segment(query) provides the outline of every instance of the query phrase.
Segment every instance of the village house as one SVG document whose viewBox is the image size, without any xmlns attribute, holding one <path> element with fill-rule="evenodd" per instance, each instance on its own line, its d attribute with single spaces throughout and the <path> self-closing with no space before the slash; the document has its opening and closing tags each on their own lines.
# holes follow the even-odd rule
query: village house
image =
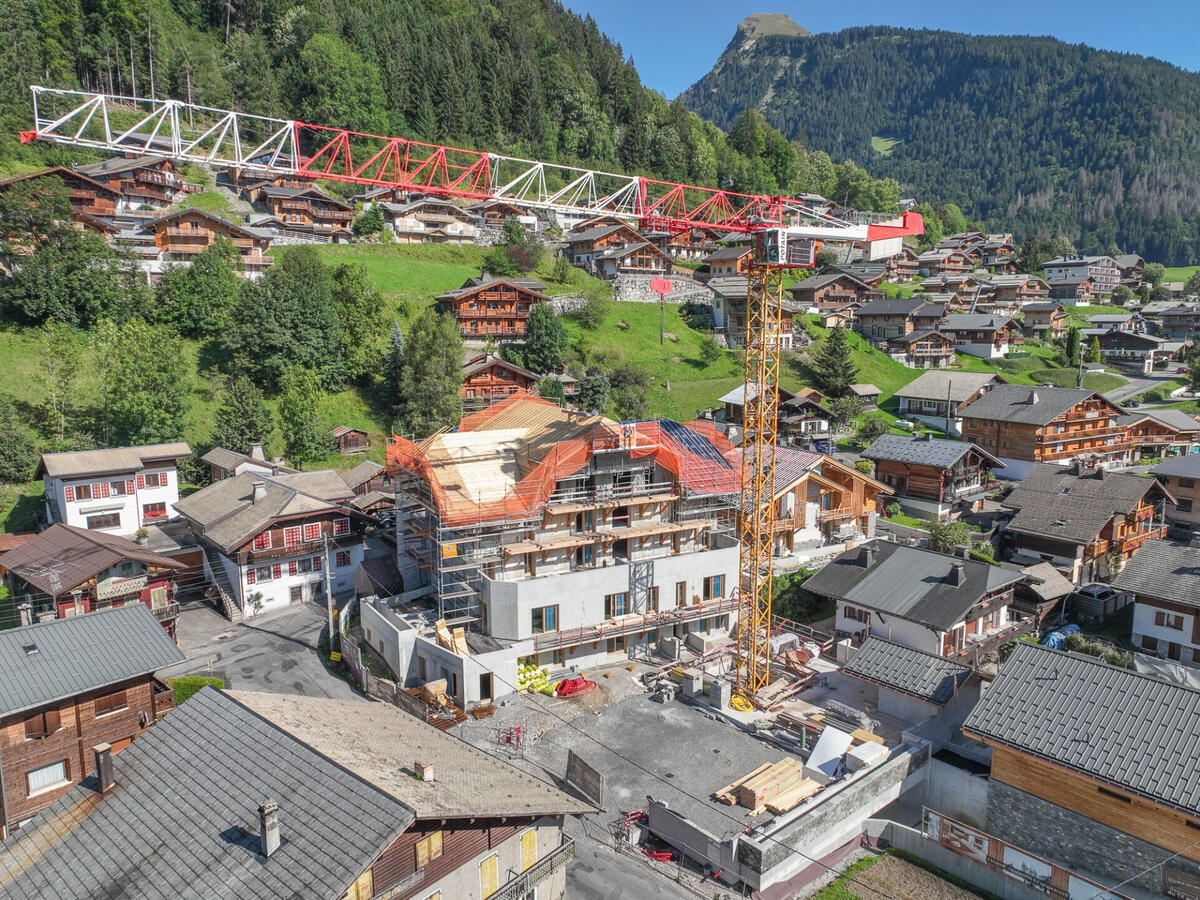
<svg viewBox="0 0 1200 900">
<path fill-rule="evenodd" d="M 856 304 L 851 304 L 835 309 L 825 310 L 819 314 L 819 324 L 826 329 L 840 328 L 853 329 L 856 309 L 860 307 Z"/>
<path fill-rule="evenodd" d="M 86 222 L 83 226 L 93 230 L 111 228 L 105 218 L 116 215 L 124 200 L 119 193 L 100 182 L 73 170 L 60 166 L 51 168 L 0 181 L 0 192 L 5 192 L 17 184 L 29 181 L 39 181 L 46 178 L 60 178 L 67 190 L 69 201 L 76 214 L 85 218 Z"/>
<path fill-rule="evenodd" d="M 474 412 L 515 393 L 533 391 L 540 379 L 539 375 L 516 364 L 507 361 L 495 354 L 467 350 L 463 364 L 463 382 L 459 392 L 463 400 L 464 411 Z"/>
<path fill-rule="evenodd" d="M 0 682 L 6 686 L 0 708 L 0 841 L 22 833 L 35 817 L 96 770 L 91 748 L 102 743 L 118 754 L 175 707 L 172 689 L 154 676 L 157 671 L 184 660 L 184 656 L 146 608 L 141 603 L 78 617 L 53 619 L 0 632 Z M 0 852 L 0 893 L 6 893 L 5 862 L 15 857 Z M 49 896 L 36 889 L 21 896 Z M 41 832 L 36 828 L 27 829 L 35 839 Z"/>
<path fill-rule="evenodd" d="M 1200 535 L 1200 454 L 1191 453 L 1158 463 L 1150 472 L 1171 494 L 1176 500 L 1175 505 L 1166 509 L 1167 523 L 1173 537 L 1185 540 Z"/>
<path fill-rule="evenodd" d="M 993 299 L 997 302 L 1005 301 L 1012 302 L 1027 308 L 1028 304 L 1046 300 L 1049 296 L 1049 287 L 1043 279 L 1029 274 L 995 274 L 989 277 L 988 281 Z"/>
<path fill-rule="evenodd" d="M 877 409 L 881 391 L 877 386 L 871 383 L 857 383 L 847 386 L 845 395 L 857 399 L 861 404 L 863 411 L 869 411 Z"/>
<path fill-rule="evenodd" d="M 954 338 L 956 351 L 984 359 L 1005 357 L 1014 343 L 1020 343 L 1020 329 L 1017 321 L 1006 315 L 961 313 L 946 316 L 938 326 L 938 330 Z"/>
<path fill-rule="evenodd" d="M 593 260 L 608 250 L 633 245 L 646 244 L 645 238 L 629 225 L 621 221 L 611 224 L 602 224 L 570 232 L 564 235 L 569 260 L 574 265 L 581 266 L 591 269 Z"/>
<path fill-rule="evenodd" d="M 389 447 L 388 462 L 397 493 L 397 563 L 408 599 L 377 615 L 364 607 L 364 627 L 388 633 L 389 665 L 406 684 L 445 678 L 448 696 L 463 709 L 513 691 L 520 660 L 557 670 L 568 666 L 589 667 L 626 658 L 628 652 L 667 638 L 703 643 L 724 639 L 733 623 L 738 556 L 735 520 L 742 470 L 723 456 L 733 447 L 710 423 L 680 424 L 667 420 L 618 424 L 599 415 L 579 413 L 530 395 L 516 395 L 464 419 L 456 432 L 439 434 L 417 445 L 398 437 Z M 437 621 L 465 630 L 466 647 L 437 638 Z"/>
<path fill-rule="evenodd" d="M 1114 260 L 1119 271 L 1120 282 L 1134 289 L 1140 287 L 1144 279 L 1145 260 L 1137 254 L 1122 254 L 1114 257 Z"/>
<path fill-rule="evenodd" d="M 11 597 L 20 598 L 30 620 L 61 619 L 111 608 L 140 603 L 148 607 L 173 639 L 179 606 L 175 599 L 175 579 L 183 563 L 120 537 L 61 524 L 54 524 L 28 541 L 0 556 L 0 570 L 4 570 Z"/>
<path fill-rule="evenodd" d="M 1065 604 L 1077 587 L 1049 562 L 1040 562 L 1020 568 L 1024 580 L 1017 585 L 1014 596 L 1014 608 L 1030 616 L 1036 621 L 1039 635 L 1049 630 L 1054 622 L 1060 622 L 1067 613 Z"/>
<path fill-rule="evenodd" d="M 371 460 L 365 460 L 351 469 L 341 473 L 342 480 L 354 495 L 351 505 L 360 512 L 372 515 L 388 510 L 394 509 L 395 497 L 390 475 L 385 467 Z M 390 557 L 384 557 L 390 562 Z"/>
<path fill-rule="evenodd" d="M 126 247 L 140 262 L 142 269 L 152 281 L 171 265 L 190 264 L 193 259 L 220 238 L 229 239 L 238 254 L 238 274 L 243 278 L 258 279 L 275 259 L 265 253 L 270 249 L 272 237 L 268 230 L 234 223 L 215 215 L 196 209 L 181 209 L 148 221 L 133 229 L 122 228 L 112 241 L 119 247 Z"/>
<path fill-rule="evenodd" d="M 1083 455 L 1107 461 L 1117 461 L 1125 458 L 1128 448 L 1125 432 L 1116 421 L 1125 411 L 1097 393 L 1085 390 L 1003 384 L 996 386 L 961 410 L 963 440 L 971 441 L 1003 460 L 1007 466 L 1006 477 L 1020 480 L 1031 468 L 1031 463 L 1071 460 Z"/>
<path fill-rule="evenodd" d="M 742 245 L 719 249 L 704 258 L 704 263 L 708 268 L 709 278 L 729 276 L 747 276 L 753 257 L 753 249 L 748 245 Z"/>
<path fill-rule="evenodd" d="M 118 757 L 105 744 L 83 750 L 88 760 L 99 759 L 97 782 L 71 789 L 0 858 L 0 892 L 6 896 L 48 896 L 46 885 L 59 897 L 100 897 L 119 884 L 136 898 L 203 897 L 207 900 L 426 898 L 533 897 L 562 900 L 574 846 L 563 830 L 565 816 L 593 813 L 594 807 L 388 704 L 276 694 L 219 691 L 207 686 Z M 151 823 L 160 839 L 112 840 L 113 834 L 129 834 L 130 823 Z M 185 847 L 160 840 L 171 834 L 190 835 Z"/>
<path fill-rule="evenodd" d="M 1042 266 L 1047 282 L 1053 286 L 1055 280 L 1089 278 L 1094 288 L 1094 297 L 1110 297 L 1120 282 L 1120 271 L 1114 258 L 1106 255 L 1097 256 L 1076 256 L 1060 257 L 1046 261 Z"/>
<path fill-rule="evenodd" d="M 942 317 L 942 309 L 934 304 L 927 304 L 920 297 L 911 299 L 875 300 L 866 304 L 855 312 L 855 330 L 874 343 L 881 343 L 891 338 L 904 336 L 916 330 L 936 328 Z"/>
<path fill-rule="evenodd" d="M 1003 274 L 1016 274 L 1015 248 L 1010 241 L 995 241 L 989 240 L 977 245 L 980 255 L 978 263 L 992 273 Z"/>
<path fill-rule="evenodd" d="M 744 346 L 747 325 L 746 312 L 748 282 L 746 278 L 723 277 L 709 281 L 707 285 L 714 294 L 712 309 L 715 331 L 724 335 L 727 347 L 734 349 Z M 803 314 L 804 308 L 800 304 L 785 298 L 780 300 L 780 329 L 778 335 L 779 349 L 792 350 L 796 343 L 794 328 L 794 316 Z"/>
<path fill-rule="evenodd" d="M 644 237 L 673 260 L 683 259 L 692 260 L 706 260 L 717 248 L 715 241 L 715 232 L 702 228 L 695 227 L 679 231 L 656 231 L 647 233 Z"/>
<path fill-rule="evenodd" d="M 1197 771 L 1190 753 L 1179 751 L 1200 741 L 1200 691 L 1106 663 L 1102 658 L 1066 652 L 1019 642 L 961 728 L 964 734 L 991 747 L 990 777 L 986 780 L 986 831 L 1001 840 L 1036 851 L 1111 884 L 1127 884 L 1155 896 L 1191 897 L 1200 878 L 1200 848 L 1196 843 L 1194 822 L 1200 821 L 1200 802 L 1196 801 Z M 1010 847 L 1004 850 L 1005 859 L 1036 883 L 1039 893 L 1050 893 L 1050 866 L 1022 863 L 1029 858 Z M 1089 886 L 1080 892 L 1092 897 L 1096 892 Z"/>
<path fill-rule="evenodd" d="M 1187 348 L 1187 342 L 1140 332 L 1111 329 L 1096 335 L 1105 362 L 1112 365 L 1131 369 L 1148 375 L 1154 368 L 1164 366 L 1168 361 L 1182 358 Z"/>
<path fill-rule="evenodd" d="M 718 399 L 718 403 L 722 405 L 720 414 L 724 422 L 742 426 L 746 401 L 746 390 L 744 385 L 739 385 Z M 795 395 L 783 388 L 776 386 L 777 401 L 781 406 L 794 399 Z M 751 400 L 755 399 L 758 395 L 757 387 L 752 385 L 749 390 L 749 395 Z"/>
<path fill-rule="evenodd" d="M 921 436 L 887 434 L 880 437 L 862 452 L 863 457 L 874 462 L 874 479 L 892 488 L 900 505 L 908 512 L 920 518 L 943 519 L 955 516 L 965 510 L 981 510 L 987 484 L 993 468 L 1003 468 L 1003 463 L 972 443 Z"/>
<path fill-rule="evenodd" d="M 342 425 L 331 428 L 329 434 L 337 451 L 341 455 L 351 455 L 366 452 L 371 448 L 368 434 L 364 429 Z"/>
<path fill-rule="evenodd" d="M 469 278 L 462 287 L 439 295 L 435 298 L 444 312 L 458 320 L 461 336 L 466 340 L 486 341 L 489 337 L 501 342 L 518 341 L 524 339 L 527 320 L 534 304 L 550 301 L 543 293 L 545 285 L 534 279 L 508 278 L 492 278 L 486 271 L 482 276 Z"/>
<path fill-rule="evenodd" d="M 809 396 L 796 396 L 781 403 L 777 422 L 779 439 L 795 446 L 807 449 L 828 451 L 832 448 L 829 443 L 832 435 L 834 416 L 829 409 L 821 405 L 819 400 Z"/>
<path fill-rule="evenodd" d="M 478 218 L 483 225 L 500 231 L 510 221 L 517 221 L 526 233 L 539 233 L 542 223 L 535 211 L 504 199 L 489 199 L 466 208 L 468 212 Z"/>
<path fill-rule="evenodd" d="M 199 191 L 201 186 L 186 183 L 171 160 L 157 157 L 112 157 L 99 162 L 74 167 L 78 173 L 103 184 L 120 196 L 115 212 L 122 214 L 152 213 L 167 207 L 179 199 L 185 191 Z"/>
<path fill-rule="evenodd" d="M 164 522 L 176 516 L 171 507 L 179 498 L 178 461 L 191 455 L 191 449 L 185 442 L 108 449 L 42 454 L 35 476 L 43 479 L 46 523 L 58 523 L 121 535 L 132 535 L 140 529 Z"/>
<path fill-rule="evenodd" d="M 966 274 L 975 268 L 975 262 L 963 250 L 935 249 L 926 251 L 918 256 L 918 273 L 926 277 L 944 275 Z"/>
<path fill-rule="evenodd" d="M 1020 565 L 1048 561 L 1077 585 L 1117 574 L 1145 542 L 1165 536 L 1165 507 L 1174 504 L 1174 497 L 1157 481 L 1137 475 L 1112 473 L 1078 462 L 1072 466 L 1041 464 L 1035 466 L 1002 502 L 1002 507 L 1016 513 L 1004 527 L 1005 542 Z"/>
<path fill-rule="evenodd" d="M 446 200 L 425 197 L 401 203 L 379 202 L 385 228 L 392 232 L 399 243 L 474 243 L 480 236 L 479 220 L 468 211 Z"/>
<path fill-rule="evenodd" d="M 860 261 L 838 265 L 830 267 L 832 272 L 846 274 L 857 279 L 872 288 L 879 288 L 887 278 L 888 273 L 886 262 L 868 262 Z"/>
<path fill-rule="evenodd" d="M 804 582 L 805 590 L 836 602 L 836 627 L 839 634 L 852 636 L 858 644 L 875 635 L 937 656 L 969 658 L 987 652 L 1029 630 L 1030 620 L 1017 620 L 1010 611 L 1014 586 L 1023 577 L 1017 571 L 996 567 L 961 556 L 950 556 L 890 542 L 874 541 L 843 553 Z"/>
<path fill-rule="evenodd" d="M 1166 457 L 1200 453 L 1200 421 L 1181 410 L 1150 408 L 1144 410 L 1138 409 L 1118 418 L 1118 425 L 1124 429 L 1129 447 L 1129 463 L 1135 463 L 1148 459 L 1155 460 Z"/>
<path fill-rule="evenodd" d="M 308 601 L 326 603 L 328 582 L 336 598 L 352 590 L 354 575 L 363 558 L 363 533 L 368 520 L 352 506 L 355 494 L 333 471 L 323 470 L 286 475 L 246 472 L 217 482 L 175 503 L 175 509 L 188 523 L 204 551 L 203 573 L 224 613 L 234 621 Z"/>
<path fill-rule="evenodd" d="M 594 273 L 599 277 L 611 280 L 625 274 L 642 275 L 658 275 L 671 273 L 673 267 L 672 258 L 649 241 L 640 241 L 635 243 L 607 247 L 593 256 L 590 265 Z"/>
<path fill-rule="evenodd" d="M 1158 315 L 1163 335 L 1169 338 L 1180 340 L 1192 340 L 1200 338 L 1200 305 L 1192 305 L 1186 306 L 1181 304 L 1172 308 L 1161 311 Z"/>
<path fill-rule="evenodd" d="M 1021 309 L 1021 304 L 1014 299 L 998 299 L 994 294 L 986 300 L 974 304 L 976 313 L 998 316 L 1011 317 L 1017 316 Z"/>
<path fill-rule="evenodd" d="M 927 305 L 940 307 L 944 316 L 952 312 L 966 312 L 970 304 L 956 292 L 943 292 L 913 294 L 914 298 L 923 300 Z"/>
<path fill-rule="evenodd" d="M 1134 606 L 1130 640 L 1146 652 L 1193 666 L 1200 666 L 1200 539 L 1193 539 L 1189 543 L 1149 540 L 1116 576 L 1112 583 L 1114 588 L 1129 595 Z"/>
<path fill-rule="evenodd" d="M 312 184 L 296 180 L 281 185 L 266 181 L 250 185 L 245 192 L 250 201 L 277 221 L 288 231 L 305 236 L 316 236 L 340 240 L 348 239 L 351 234 L 350 226 L 355 216 L 354 206 L 332 196 Z"/>
<path fill-rule="evenodd" d="M 297 470 L 289 468 L 280 462 L 267 460 L 262 445 L 257 443 L 252 445 L 250 454 L 239 453 L 219 447 L 215 447 L 199 459 L 209 465 L 210 481 L 216 481 L 247 472 L 257 472 L 269 474 L 294 474 Z"/>
<path fill-rule="evenodd" d="M 949 274 L 926 277 L 921 286 L 922 291 L 926 293 L 934 293 L 941 292 L 958 294 L 966 302 L 972 302 L 985 299 L 993 295 L 995 291 L 991 281 L 974 274 L 965 273 L 961 274 Z"/>
<path fill-rule="evenodd" d="M 1056 301 L 1038 301 L 1026 304 L 1022 309 L 1024 329 L 1027 335 L 1042 340 L 1054 340 L 1064 337 L 1068 331 L 1069 317 L 1064 306 Z"/>
<path fill-rule="evenodd" d="M 857 278 L 844 273 L 837 272 L 809 277 L 784 289 L 793 302 L 804 308 L 815 308 L 819 310 L 836 309 L 852 303 L 866 304 L 882 296 L 880 292 Z"/>
<path fill-rule="evenodd" d="M 919 267 L 918 255 L 909 247 L 902 247 L 901 250 L 886 260 L 887 272 L 887 281 L 894 283 L 909 283 L 918 275 Z"/>
<path fill-rule="evenodd" d="M 1090 316 L 1088 320 L 1089 326 L 1107 331 L 1113 330 L 1121 332 L 1141 333 L 1146 331 L 1146 322 L 1141 315 L 1134 313 L 1115 313 Z"/>
<path fill-rule="evenodd" d="M 933 425 L 952 435 L 957 434 L 961 424 L 960 411 L 994 386 L 1006 383 L 1002 377 L 988 373 L 954 372 L 926 372 L 896 391 L 894 397 L 898 400 L 900 417 Z"/>
<path fill-rule="evenodd" d="M 1064 276 L 1055 278 L 1047 277 L 1050 298 L 1064 303 L 1070 306 L 1081 305 L 1086 305 L 1099 302 L 1100 298 L 1096 290 L 1095 282 L 1092 277 L 1084 275 Z"/>
<path fill-rule="evenodd" d="M 886 351 L 892 359 L 910 368 L 919 369 L 940 368 L 952 365 L 955 360 L 955 342 L 952 337 L 937 330 L 920 330 L 887 340 Z"/>
</svg>

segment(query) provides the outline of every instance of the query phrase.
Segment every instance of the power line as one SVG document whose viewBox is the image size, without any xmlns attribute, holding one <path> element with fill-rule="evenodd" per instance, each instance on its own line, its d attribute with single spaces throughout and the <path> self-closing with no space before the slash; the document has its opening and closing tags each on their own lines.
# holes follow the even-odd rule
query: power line
<svg viewBox="0 0 1200 900">
<path fill-rule="evenodd" d="M 1110 893 L 1155 869 L 1165 865 L 1168 862 L 1184 853 L 1190 849 L 1200 844 L 1199 838 L 1188 845 L 1177 851 L 1171 854 L 1161 861 L 1143 869 L 1119 883 L 1106 888 L 1091 895 L 1090 900 L 1103 897 L 1106 893 Z"/>
</svg>

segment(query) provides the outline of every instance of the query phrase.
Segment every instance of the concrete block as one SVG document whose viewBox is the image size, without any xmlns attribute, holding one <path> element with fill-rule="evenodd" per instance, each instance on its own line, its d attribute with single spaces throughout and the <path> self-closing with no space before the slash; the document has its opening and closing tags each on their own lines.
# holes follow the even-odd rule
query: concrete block
<svg viewBox="0 0 1200 900">
<path fill-rule="evenodd" d="M 658 643 L 658 653 L 668 659 L 674 660 L 680 658 L 680 640 L 676 637 L 663 637 Z"/>
<path fill-rule="evenodd" d="M 728 707 L 732 694 L 732 684 L 728 681 L 724 679 L 714 679 L 709 686 L 709 705 L 716 709 L 723 709 Z"/>
<path fill-rule="evenodd" d="M 835 649 L 836 651 L 836 659 L 839 665 L 844 665 L 849 662 L 852 655 L 852 641 L 848 638 L 837 642 Z"/>
<path fill-rule="evenodd" d="M 799 639 L 797 635 L 789 633 L 772 636 L 769 640 L 770 650 L 772 657 L 779 655 L 788 649 L 796 649 L 799 645 Z"/>
<path fill-rule="evenodd" d="M 888 752 L 884 745 L 871 741 L 867 741 L 848 750 L 843 757 L 846 768 L 851 772 L 856 772 L 874 765 L 887 756 Z"/>
<path fill-rule="evenodd" d="M 685 670 L 683 674 L 682 687 L 683 695 L 690 698 L 695 698 L 703 695 L 704 679 L 703 673 L 696 670 Z"/>
</svg>

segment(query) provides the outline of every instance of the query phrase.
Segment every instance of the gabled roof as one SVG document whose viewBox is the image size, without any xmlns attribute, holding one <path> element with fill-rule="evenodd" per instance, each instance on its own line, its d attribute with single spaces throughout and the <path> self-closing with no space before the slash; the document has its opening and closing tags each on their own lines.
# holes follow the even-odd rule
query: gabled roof
<svg viewBox="0 0 1200 900">
<path fill-rule="evenodd" d="M 1042 602 L 1056 600 L 1066 596 L 1075 590 L 1075 585 L 1054 567 L 1052 563 L 1046 562 L 1041 562 L 1021 569 L 1026 579 L 1024 587 L 1038 596 Z"/>
<path fill-rule="evenodd" d="M 860 547 L 844 552 L 805 582 L 805 590 L 827 597 L 915 622 L 939 631 L 946 631 L 962 620 L 968 611 L 986 595 L 1022 579 L 1019 572 L 969 559 L 962 559 L 916 548 L 880 541 L 873 541 Z M 955 567 L 962 565 L 962 584 L 954 582 Z"/>
<path fill-rule="evenodd" d="M 118 156 L 107 158 L 98 162 L 76 166 L 76 171 L 91 175 L 103 175 L 114 174 L 141 168 L 158 168 L 169 161 L 163 157 L 146 156 L 127 158 Z"/>
<path fill-rule="evenodd" d="M 1052 267 L 1058 268 L 1084 266 L 1088 266 L 1105 261 L 1105 260 L 1112 261 L 1113 257 L 1105 255 L 1097 256 L 1085 256 L 1059 257 L 1048 260 L 1043 264 L 1043 268 Z"/>
<path fill-rule="evenodd" d="M 1093 391 L 1048 387 L 1031 387 L 1018 385 L 1002 384 L 994 387 L 961 411 L 964 417 L 1042 426 L 1046 425 L 1065 413 L 1077 404 L 1098 395 Z"/>
<path fill-rule="evenodd" d="M 1038 282 L 1044 286 L 1045 284 L 1044 280 L 1037 276 L 1019 273 L 998 273 L 988 276 L 987 282 L 994 287 L 1009 286 L 1021 286 L 1031 281 Z"/>
<path fill-rule="evenodd" d="M 73 590 L 109 568 L 125 560 L 131 560 L 159 568 L 180 569 L 186 566 L 172 559 L 152 552 L 125 538 L 60 523 L 56 523 L 30 540 L 0 557 L 0 566 L 15 574 L 38 590 L 52 597 Z"/>
<path fill-rule="evenodd" d="M 497 355 L 489 353 L 473 353 L 464 361 L 463 370 L 463 379 L 467 378 L 478 373 L 494 367 L 500 367 L 508 369 L 515 373 L 536 381 L 540 378 L 537 374 L 515 363 L 508 361 Z"/>
<path fill-rule="evenodd" d="M 1117 264 L 1118 268 L 1125 269 L 1133 267 L 1144 262 L 1143 258 L 1136 254 L 1121 254 L 1114 257 Z"/>
<path fill-rule="evenodd" d="M 1061 312 L 1066 316 L 1066 310 L 1062 303 L 1057 301 L 1040 301 L 1026 304 L 1022 308 L 1023 312 Z"/>
<path fill-rule="evenodd" d="M 213 224 L 241 234 L 260 239 L 269 238 L 269 234 L 265 234 L 260 230 L 236 223 L 217 215 L 193 207 L 173 211 L 144 223 L 141 228 L 146 231 L 152 231 L 157 226 L 185 216 L 197 215 Z"/>
<path fill-rule="evenodd" d="M 1195 765 L 1195 749 L 1200 743 L 1200 691 L 1107 664 L 1101 660 L 1020 641 L 962 727 L 965 733 L 1051 762 L 1193 815 L 1200 813 L 1200 766 Z"/>
<path fill-rule="evenodd" d="M 944 469 L 951 467 L 971 451 L 978 453 L 993 467 L 1005 467 L 1001 461 L 973 443 L 954 440 L 894 434 L 884 434 L 862 452 L 862 456 L 868 459 L 909 463 Z"/>
<path fill-rule="evenodd" d="M 191 449 L 185 441 L 158 444 L 106 449 L 42 454 L 35 477 L 45 474 L 53 478 L 70 478 L 109 473 L 124 473 L 140 471 L 151 461 L 177 460 L 191 455 Z"/>
<path fill-rule="evenodd" d="M 233 472 L 239 465 L 249 464 L 267 469 L 277 474 L 294 474 L 297 470 L 263 459 L 258 458 L 219 447 L 215 447 L 199 459 L 228 472 Z"/>
<path fill-rule="evenodd" d="M 873 316 L 894 316 L 899 315 L 910 316 L 926 305 L 924 298 L 915 298 L 875 300 L 866 304 L 857 311 L 856 315 L 861 318 Z M 941 311 L 934 311 L 929 314 L 939 313 Z"/>
<path fill-rule="evenodd" d="M 889 344 L 910 344 L 933 337 L 940 337 L 946 342 L 953 343 L 954 339 L 950 336 L 936 330 L 927 330 L 914 331 L 904 335 L 892 337 L 887 339 Z"/>
<path fill-rule="evenodd" d="M 569 244 L 584 243 L 590 243 L 622 230 L 626 230 L 641 238 L 637 231 L 631 226 L 624 224 L 613 224 L 590 228 L 576 232 L 568 232 L 564 237 L 564 241 Z"/>
<path fill-rule="evenodd" d="M 348 210 L 353 210 L 352 206 L 338 198 L 332 196 L 315 186 L 300 187 L 296 188 L 279 186 L 269 183 L 254 186 L 267 196 L 271 197 L 292 198 L 312 196 L 322 200 L 336 205 Z"/>
<path fill-rule="evenodd" d="M 847 391 L 857 397 L 867 397 L 878 396 L 881 392 L 880 388 L 873 384 L 869 383 L 856 383 L 848 386 Z"/>
<path fill-rule="evenodd" d="M 369 481 L 386 468 L 380 464 L 370 460 L 365 460 L 348 471 L 341 473 L 341 477 L 347 487 L 353 489 Z"/>
<path fill-rule="evenodd" d="M 668 258 L 664 252 L 651 242 L 643 241 L 619 245 L 607 248 L 596 256 L 596 260 L 607 259 L 621 259 L 637 251 L 648 248 L 661 257 Z"/>
<path fill-rule="evenodd" d="M 1133 421 L 1140 421 L 1146 419 L 1151 419 L 1168 428 L 1177 432 L 1193 434 L 1200 432 L 1200 421 L 1181 410 L 1166 408 L 1151 408 L 1144 410 L 1139 410 L 1132 414 Z M 1126 417 L 1118 417 L 1119 422 Z"/>
<path fill-rule="evenodd" d="M 337 473 L 329 470 L 289 474 L 271 474 L 260 472 L 248 472 L 218 481 L 177 502 L 174 506 L 179 513 L 199 527 L 203 537 L 225 552 L 235 549 L 278 519 L 348 510 L 346 504 L 353 500 L 353 493 Z M 265 494 L 256 504 L 253 500 L 255 482 L 263 482 Z"/>
<path fill-rule="evenodd" d="M 871 286 L 852 275 L 839 271 L 811 277 L 803 280 L 786 288 L 787 292 L 793 294 L 810 292 L 836 282 L 843 281 L 852 282 L 855 286 L 864 290 L 871 290 Z"/>
<path fill-rule="evenodd" d="M 1192 547 L 1187 544 L 1156 540 L 1145 543 L 1134 557 L 1128 561 L 1113 581 L 1113 587 L 1141 596 L 1180 603 L 1194 607 L 1200 607 L 1200 547 Z"/>
<path fill-rule="evenodd" d="M 1162 461 L 1149 471 L 1154 475 L 1166 475 L 1178 477 L 1200 479 L 1200 454 L 1187 454 Z"/>
<path fill-rule="evenodd" d="M 65 177 L 85 182 L 92 186 L 97 192 L 110 195 L 114 197 L 120 197 L 119 192 L 77 170 L 72 170 L 62 166 L 56 166 L 35 172 L 10 178 L 0 181 L 0 189 L 16 183 L 28 180 L 33 180 L 44 177 Z"/>
<path fill-rule="evenodd" d="M 545 288 L 540 282 L 535 282 L 538 286 L 532 287 L 529 280 L 502 278 L 491 278 L 487 280 L 472 278 L 462 287 L 437 295 L 435 299 L 439 301 L 450 300 L 457 301 L 498 285 L 506 285 L 520 291 L 531 294 L 538 302 L 551 300 L 539 292 Z"/>
<path fill-rule="evenodd" d="M 965 331 L 997 331 L 1007 326 L 1014 326 L 1018 324 L 1012 317 L 996 314 L 982 314 L 955 313 L 945 316 L 940 325 L 941 330 L 950 332 Z"/>
<path fill-rule="evenodd" d="M 943 706 L 951 700 L 958 689 L 972 675 L 970 667 L 939 656 L 876 637 L 871 635 L 843 668 L 844 673 L 889 689 L 900 692 L 937 706 Z"/>
<path fill-rule="evenodd" d="M 744 276 L 723 276 L 708 280 L 706 287 L 724 298 L 745 300 L 748 293 L 748 279 Z"/>
<path fill-rule="evenodd" d="M 745 385 L 739 385 L 719 398 L 717 402 L 741 406 L 745 404 L 747 396 Z M 793 399 L 795 395 L 783 388 L 777 387 L 779 402 L 783 403 Z M 750 386 L 748 397 L 752 400 L 758 396 L 757 384 Z"/>
<path fill-rule="evenodd" d="M 181 661 L 185 658 L 145 604 L 138 603 L 107 610 L 0 631 L 0 717 L 33 709 L 150 673 Z"/>
<path fill-rule="evenodd" d="M 911 382 L 896 391 L 894 396 L 912 399 L 946 400 L 949 396 L 951 403 L 962 403 L 987 385 L 1001 385 L 1005 383 L 1002 377 L 989 373 L 953 372 L 941 370 L 931 370 L 923 373 Z"/>
<path fill-rule="evenodd" d="M 736 247 L 721 248 L 704 258 L 704 262 L 708 263 L 716 261 L 733 260 L 737 260 L 753 252 L 749 245 Z"/>
<path fill-rule="evenodd" d="M 330 434 L 334 437 L 341 437 L 350 434 L 361 434 L 365 436 L 368 433 L 363 429 L 350 426 L 340 425 L 330 429 Z"/>
</svg>

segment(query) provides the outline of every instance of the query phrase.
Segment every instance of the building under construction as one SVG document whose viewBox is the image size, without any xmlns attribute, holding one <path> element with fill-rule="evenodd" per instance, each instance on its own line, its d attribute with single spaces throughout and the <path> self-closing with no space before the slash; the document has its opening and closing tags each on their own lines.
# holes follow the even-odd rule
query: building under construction
<svg viewBox="0 0 1200 900">
<path fill-rule="evenodd" d="M 738 550 L 736 533 L 741 473 L 728 440 L 706 423 L 681 424 L 664 419 L 626 423 L 567 410 L 540 398 L 521 393 L 464 419 L 456 432 L 443 431 L 417 443 L 396 437 L 387 456 L 397 493 L 397 563 L 404 580 L 404 601 L 384 612 L 364 611 L 364 628 L 411 632 L 413 650 L 397 656 L 398 676 L 423 682 L 446 677 L 448 694 L 464 705 L 513 690 L 519 659 L 556 669 L 592 666 L 644 650 L 660 640 L 689 641 L 696 650 L 725 640 L 736 613 Z"/>
</svg>

